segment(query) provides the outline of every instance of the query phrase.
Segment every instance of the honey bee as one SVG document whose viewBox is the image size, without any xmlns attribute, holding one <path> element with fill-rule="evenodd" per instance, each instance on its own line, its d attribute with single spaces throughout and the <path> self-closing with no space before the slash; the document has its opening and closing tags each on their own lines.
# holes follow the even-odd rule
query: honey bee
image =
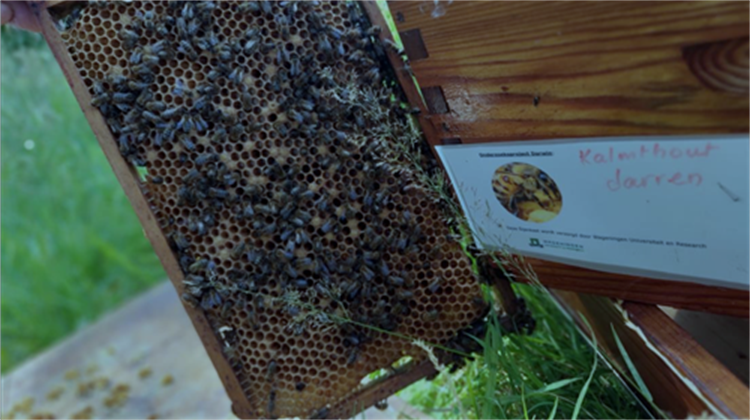
<svg viewBox="0 0 750 420">
<path fill-rule="evenodd" d="M 270 392 L 269 396 L 268 409 L 268 413 L 272 415 L 272 414 L 275 410 L 276 391 L 273 388 Z"/>
<path fill-rule="evenodd" d="M 253 13 L 258 12 L 261 10 L 259 5 L 257 1 L 244 1 L 246 2 L 242 2 L 237 6 L 237 10 L 243 13 Z"/>
<path fill-rule="evenodd" d="M 257 2 L 260 4 L 260 10 L 267 15 L 273 15 L 272 4 L 274 2 L 267 0 L 261 0 Z"/>
<path fill-rule="evenodd" d="M 310 419 L 324 419 L 328 417 L 329 411 L 328 407 L 323 407 L 313 412 L 313 413 L 310 417 Z"/>
<path fill-rule="evenodd" d="M 178 46 L 177 51 L 186 55 L 190 60 L 194 61 L 198 60 L 198 55 L 190 42 L 184 39 L 179 42 Z"/>
<path fill-rule="evenodd" d="M 395 53 L 400 56 L 405 55 L 405 53 L 404 49 L 400 47 L 392 40 L 388 38 L 384 38 L 382 41 L 385 45 L 387 49 L 389 49 Z"/>
<path fill-rule="evenodd" d="M 183 293 L 180 298 L 191 307 L 193 308 L 197 308 L 199 306 L 199 302 L 196 297 L 191 294 L 187 293 Z"/>
<path fill-rule="evenodd" d="M 107 93 L 100 93 L 92 98 L 91 102 L 90 102 L 92 106 L 99 107 L 109 102 L 110 100 L 110 95 Z"/>
<path fill-rule="evenodd" d="M 516 162 L 500 166 L 495 173 L 492 180 L 492 186 L 497 198 L 506 210 L 515 216 L 523 220 L 539 223 L 550 220 L 558 215 L 562 207 L 562 198 L 560 192 L 555 183 L 546 173 L 531 165 Z"/>
<path fill-rule="evenodd" d="M 115 103 L 132 103 L 135 99 L 134 95 L 132 93 L 126 92 L 115 92 L 112 96 L 112 101 Z"/>
<path fill-rule="evenodd" d="M 216 81 L 221 75 L 222 74 L 218 71 L 214 69 L 212 69 L 206 76 L 209 81 Z"/>
<path fill-rule="evenodd" d="M 267 377 L 269 381 L 272 381 L 278 371 L 278 365 L 276 361 L 275 360 L 271 360 L 268 364 L 267 371 Z"/>
<path fill-rule="evenodd" d="M 161 116 L 163 119 L 167 120 L 172 118 L 173 117 L 177 116 L 182 115 L 183 111 L 183 107 L 177 106 L 175 107 L 169 108 L 162 111 Z"/>
<path fill-rule="evenodd" d="M 228 80 L 232 82 L 237 85 L 241 85 L 243 81 L 244 77 L 244 72 L 241 68 L 237 67 L 228 75 Z"/>
<path fill-rule="evenodd" d="M 120 32 L 120 37 L 123 41 L 123 47 L 126 49 L 131 49 L 135 47 L 139 40 L 140 36 L 138 33 L 133 30 L 128 29 L 124 27 Z"/>
<path fill-rule="evenodd" d="M 162 122 L 162 119 L 156 114 L 150 111 L 147 110 L 142 112 L 142 116 L 147 120 L 153 123 L 157 124 Z"/>
</svg>

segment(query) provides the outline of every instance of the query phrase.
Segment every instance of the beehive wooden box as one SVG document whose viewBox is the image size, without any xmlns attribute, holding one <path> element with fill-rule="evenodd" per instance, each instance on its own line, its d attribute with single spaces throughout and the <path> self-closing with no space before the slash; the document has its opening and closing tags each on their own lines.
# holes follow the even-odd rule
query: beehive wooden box
<svg viewBox="0 0 750 420">
<path fill-rule="evenodd" d="M 388 2 L 426 102 L 425 131 L 432 145 L 635 135 L 748 133 L 748 4 L 731 2 L 491 2 L 393 2 Z M 600 346 L 624 369 L 624 363 L 609 326 L 613 325 L 660 407 L 675 417 L 712 412 L 719 416 L 748 417 L 748 385 L 740 381 L 669 318 L 656 304 L 748 318 L 748 293 L 744 291 L 605 273 L 538 260 L 529 260 L 543 285 L 564 291 L 556 295 L 580 323 L 579 312 L 591 321 Z"/>
</svg>

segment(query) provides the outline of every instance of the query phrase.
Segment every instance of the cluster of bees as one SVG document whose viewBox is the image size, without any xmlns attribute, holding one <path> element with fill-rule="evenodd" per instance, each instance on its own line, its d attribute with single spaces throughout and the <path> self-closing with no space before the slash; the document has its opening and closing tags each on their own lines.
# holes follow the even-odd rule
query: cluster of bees
<svg viewBox="0 0 750 420">
<path fill-rule="evenodd" d="M 355 1 L 342 6 L 347 24 L 335 24 L 324 3 L 303 1 L 249 1 L 236 3 L 168 1 L 162 14 L 141 6 L 117 32 L 117 39 L 128 54 L 126 67 L 90 84 L 91 104 L 100 110 L 125 160 L 150 172 L 142 186 L 148 197 L 161 197 L 153 208 L 185 275 L 182 300 L 206 313 L 240 379 L 250 368 L 243 359 L 236 319 L 253 331 L 262 331 L 264 315 L 279 314 L 286 322 L 285 332 L 297 337 L 321 329 L 338 336 L 344 349 L 340 356 L 347 367 L 357 364 L 363 351 L 377 334 L 398 330 L 406 318 L 414 319 L 415 298 L 458 290 L 457 279 L 441 276 L 440 264 L 446 242 L 425 231 L 430 220 L 420 180 L 411 173 L 415 161 L 402 157 L 404 150 L 417 156 L 420 170 L 429 174 L 439 170 L 409 116 L 418 112 L 405 105 L 386 54 L 387 49 L 403 54 L 392 42 L 380 42 L 380 27 L 372 25 Z M 262 410 L 269 418 L 277 415 L 282 387 L 276 379 L 286 360 L 271 358 L 265 365 L 265 381 L 270 384 Z M 160 91 L 163 68 L 183 63 L 202 63 L 204 77 L 186 81 L 177 76 L 167 92 Z M 199 249 L 205 238 L 216 238 L 228 225 L 239 226 L 239 237 L 219 258 Z M 475 322 L 450 342 L 468 353 L 479 348 L 469 336 L 483 336 L 483 324 Z M 179 177 L 154 170 L 154 157 L 161 151 L 174 157 Z M 238 163 L 226 151 L 238 143 L 264 164 Z M 241 17 L 241 32 L 220 31 L 226 10 Z M 440 305 L 433 305 L 415 317 L 425 324 L 438 323 L 442 315 Z M 121 7 L 120 2 L 89 2 L 89 7 L 105 10 Z M 486 306 L 479 298 L 471 315 L 474 320 L 486 312 Z M 305 415 L 324 418 L 328 412 L 324 405 Z M 304 379 L 293 382 L 294 390 L 302 393 L 309 385 Z M 178 211 L 172 213 L 159 204 L 171 200 Z M 458 366 L 463 360 L 445 353 L 446 360 Z M 479 285 L 473 284 L 474 299 L 479 295 Z M 71 19 L 64 26 L 76 27 Z M 417 278 L 416 272 L 431 274 Z"/>
</svg>

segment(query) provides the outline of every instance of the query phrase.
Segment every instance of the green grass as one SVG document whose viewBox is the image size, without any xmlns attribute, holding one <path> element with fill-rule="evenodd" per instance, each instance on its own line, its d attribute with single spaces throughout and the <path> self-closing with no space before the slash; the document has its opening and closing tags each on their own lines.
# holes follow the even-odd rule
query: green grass
<svg viewBox="0 0 750 420">
<path fill-rule="evenodd" d="M 485 349 L 484 355 L 450 378 L 444 372 L 431 382 L 423 380 L 401 392 L 401 396 L 430 416 L 447 419 L 462 418 L 537 418 L 646 418 L 650 417 L 611 369 L 596 359 L 593 349 L 572 323 L 551 301 L 547 293 L 534 286 L 516 285 L 516 290 L 523 296 L 537 321 L 537 329 L 532 336 L 509 335 L 503 336 L 497 326 L 492 326 L 483 342 Z M 451 392 L 450 379 L 458 392 Z"/>
<path fill-rule="evenodd" d="M 18 34 L 3 28 L 1 76 L 2 107 L 0 129 L 2 144 L 1 172 L 2 180 L 2 257 L 1 262 L 2 290 L 2 371 L 6 372 L 21 362 L 165 277 L 162 269 L 131 208 L 50 51 L 36 35 Z"/>
</svg>

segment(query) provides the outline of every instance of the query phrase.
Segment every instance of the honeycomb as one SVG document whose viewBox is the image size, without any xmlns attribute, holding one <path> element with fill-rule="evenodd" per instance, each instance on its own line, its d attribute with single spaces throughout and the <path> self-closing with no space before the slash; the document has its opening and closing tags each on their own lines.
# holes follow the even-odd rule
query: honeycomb
<svg viewBox="0 0 750 420">
<path fill-rule="evenodd" d="M 189 311 L 204 311 L 251 405 L 259 417 L 326 417 L 327 408 L 355 392 L 366 375 L 389 366 L 408 354 L 418 363 L 427 356 L 412 340 L 448 344 L 487 311 L 469 259 L 451 234 L 451 224 L 429 178 L 440 170 L 423 143 L 383 51 L 394 46 L 383 42 L 356 2 L 100 2 L 77 3 L 54 15 L 63 42 L 92 99 L 91 104 L 100 110 L 124 158 L 140 170 L 140 185 L 185 274 L 181 294 Z"/>
</svg>

